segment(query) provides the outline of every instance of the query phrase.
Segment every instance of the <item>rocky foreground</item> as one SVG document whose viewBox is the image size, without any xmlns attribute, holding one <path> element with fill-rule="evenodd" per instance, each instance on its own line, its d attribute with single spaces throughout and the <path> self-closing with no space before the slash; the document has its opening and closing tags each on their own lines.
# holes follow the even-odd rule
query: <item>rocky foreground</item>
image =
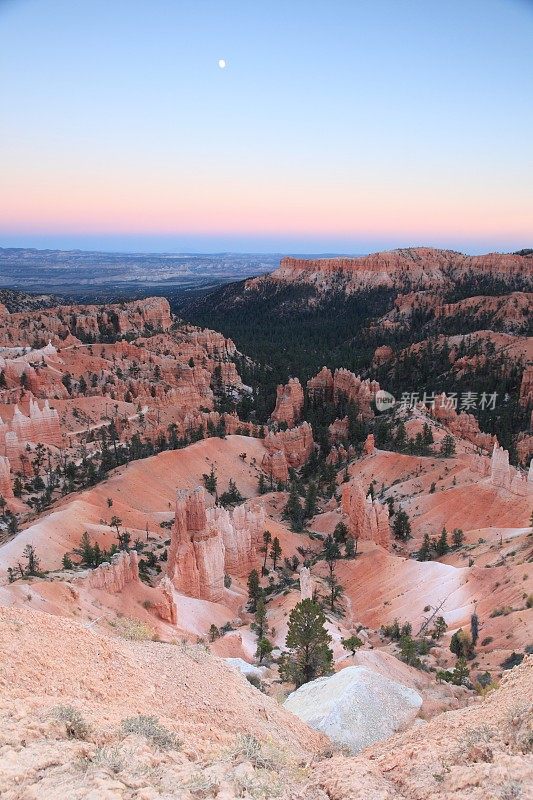
<svg viewBox="0 0 533 800">
<path fill-rule="evenodd" d="M 244 677 L 199 646 L 108 637 L 76 622 L 33 611 L 1 608 L 0 613 L 0 795 L 7 800 L 31 799 L 48 800 L 139 800 L 249 797 L 312 798 L 319 800 L 422 798 L 527 798 L 533 774 L 528 713 L 533 686 L 532 659 L 507 674 L 500 687 L 466 709 L 445 713 L 353 758 L 332 754 L 329 741 L 248 683 Z"/>
</svg>

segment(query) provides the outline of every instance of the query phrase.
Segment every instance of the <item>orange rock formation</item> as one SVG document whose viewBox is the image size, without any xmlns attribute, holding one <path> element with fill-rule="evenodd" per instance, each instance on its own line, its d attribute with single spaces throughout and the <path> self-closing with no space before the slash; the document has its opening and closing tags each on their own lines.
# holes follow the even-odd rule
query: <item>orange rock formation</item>
<svg viewBox="0 0 533 800">
<path fill-rule="evenodd" d="M 287 384 L 283 385 L 278 385 L 277 390 L 276 405 L 271 417 L 273 421 L 286 423 L 289 428 L 294 427 L 301 418 L 304 402 L 304 395 L 302 386 L 297 378 L 290 378 Z"/>
<path fill-rule="evenodd" d="M 342 510 L 347 517 L 348 530 L 353 537 L 363 541 L 368 540 L 387 548 L 390 544 L 390 535 L 389 514 L 387 506 L 382 504 L 376 499 L 372 500 L 370 496 L 366 497 L 360 481 L 354 480 L 342 485 Z"/>
<path fill-rule="evenodd" d="M 297 427 L 286 431 L 271 432 L 265 437 L 264 444 L 267 450 L 261 465 L 263 471 L 274 481 L 285 482 L 288 478 L 288 467 L 299 468 L 307 461 L 313 450 L 314 444 L 312 428 L 307 421 Z"/>
<path fill-rule="evenodd" d="M 252 511 L 239 506 L 232 513 L 220 507 L 206 509 L 204 489 L 198 486 L 194 491 L 181 490 L 177 493 L 175 524 L 172 532 L 167 565 L 167 575 L 174 586 L 179 592 L 198 598 L 218 602 L 223 598 L 225 573 L 241 576 L 247 575 L 253 567 L 256 549 L 265 525 L 264 510 Z"/>
</svg>

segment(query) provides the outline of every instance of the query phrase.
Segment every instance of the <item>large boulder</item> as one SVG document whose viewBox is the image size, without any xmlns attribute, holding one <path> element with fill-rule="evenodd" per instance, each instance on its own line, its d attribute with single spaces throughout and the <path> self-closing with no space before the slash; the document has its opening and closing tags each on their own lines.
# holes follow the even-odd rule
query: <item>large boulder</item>
<svg viewBox="0 0 533 800">
<path fill-rule="evenodd" d="M 330 677 L 321 678 L 303 685 L 289 696 L 284 703 L 285 707 L 316 730 L 325 733 L 335 744 L 346 747 L 354 754 L 408 726 L 415 719 L 422 704 L 422 697 L 416 691 L 364 667 L 352 666 L 344 669 Z"/>
</svg>

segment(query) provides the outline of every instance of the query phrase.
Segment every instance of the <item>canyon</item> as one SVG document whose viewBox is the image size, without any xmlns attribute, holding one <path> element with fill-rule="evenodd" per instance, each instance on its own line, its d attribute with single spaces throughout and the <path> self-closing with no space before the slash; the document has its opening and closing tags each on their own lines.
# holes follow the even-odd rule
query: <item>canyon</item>
<svg viewBox="0 0 533 800">
<path fill-rule="evenodd" d="M 529 343 L 519 319 L 527 293 L 506 303 L 483 301 L 476 314 L 499 313 L 506 331 L 494 335 L 482 368 L 490 370 L 496 353 L 512 353 L 513 396 L 522 427 L 502 441 L 476 408 L 461 408 L 440 388 L 430 402 L 380 409 L 378 401 L 404 356 L 423 359 L 425 341 L 389 345 L 385 332 L 401 320 L 374 316 L 384 342 L 365 341 L 369 367 L 314 365 L 270 384 L 263 411 L 259 365 L 228 336 L 176 318 L 166 300 L 157 298 L 100 306 L 62 306 L 1 312 L 0 321 L 0 610 L 0 651 L 17 635 L 17 655 L 0 673 L 0 707 L 8 749 L 0 754 L 0 793 L 15 800 L 12 785 L 38 796 L 34 765 L 43 757 L 61 766 L 43 769 L 40 781 L 47 797 L 59 796 L 66 775 L 80 798 L 110 792 L 147 798 L 159 797 L 171 780 L 187 800 L 194 798 L 206 775 L 216 774 L 217 796 L 230 798 L 242 791 L 234 771 L 245 771 L 266 796 L 307 797 L 430 796 L 460 797 L 465 785 L 465 759 L 457 761 L 439 735 L 441 724 L 457 742 L 464 727 L 488 726 L 530 688 L 533 579 L 530 562 L 533 483 L 530 448 L 532 404 Z M 369 691 L 400 685 L 398 697 L 419 697 L 402 724 L 383 700 L 383 731 L 400 731 L 384 743 L 375 740 L 358 755 L 348 756 L 331 740 L 280 705 L 293 688 L 279 674 L 292 614 L 302 600 L 321 604 L 331 648 L 333 677 L 367 676 Z M 446 284 L 462 271 L 486 270 L 513 285 L 524 277 L 523 256 L 475 262 L 450 255 L 406 251 L 390 257 L 349 260 L 339 270 L 366 284 L 370 268 L 394 283 L 412 261 L 420 287 L 428 280 Z M 515 724 L 503 720 L 491 736 L 490 780 L 500 788 L 528 771 L 522 740 L 528 712 L 518 709 Z M 157 713 L 160 724 L 184 741 L 179 750 L 156 752 L 149 740 L 119 732 L 126 716 Z M 456 686 L 447 678 L 457 666 L 453 639 L 471 628 L 476 615 L 482 632 L 467 663 L 468 678 Z M 87 740 L 71 739 L 57 716 L 58 694 L 88 721 Z M 257 621 L 252 604 L 253 575 L 265 604 L 270 655 L 259 661 Z M 435 751 L 434 772 L 449 763 L 456 792 L 446 771 L 442 783 L 429 777 L 415 753 L 425 734 Z M 302 268 L 327 276 L 331 267 L 283 259 L 279 274 L 257 281 L 298 281 Z M 396 623 L 428 648 L 416 658 L 406 658 L 402 642 L 386 634 Z M 259 753 L 276 748 L 271 767 L 257 767 L 244 755 L 226 755 L 243 745 Z M 469 359 L 458 342 L 449 364 L 457 376 L 469 371 Z M 37 698 L 31 699 L 32 657 L 47 676 Z M 468 769 L 482 788 L 489 779 L 468 750 Z M 114 749 L 118 771 L 98 765 L 102 747 Z M 421 633 L 439 615 L 444 631 L 435 640 Z M 414 298 L 399 305 L 402 321 L 417 313 Z M 435 317 L 457 319 L 456 301 Z M 77 761 L 87 759 L 84 785 L 76 776 Z M 409 532 L 402 534 L 400 511 L 408 518 Z M 28 736 L 35 713 L 40 733 Z M 505 323 L 512 308 L 518 309 L 514 323 Z M 484 700 L 483 681 L 495 687 Z M 362 720 L 361 742 L 369 735 Z M 411 794 L 396 794 L 407 783 Z"/>
</svg>

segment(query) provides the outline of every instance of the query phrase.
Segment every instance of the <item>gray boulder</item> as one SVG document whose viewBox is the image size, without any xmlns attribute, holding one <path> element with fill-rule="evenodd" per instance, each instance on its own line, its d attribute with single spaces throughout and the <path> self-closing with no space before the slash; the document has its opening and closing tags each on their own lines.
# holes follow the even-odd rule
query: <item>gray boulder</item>
<svg viewBox="0 0 533 800">
<path fill-rule="evenodd" d="M 365 667 L 350 666 L 329 677 L 321 678 L 303 685 L 289 696 L 283 706 L 315 729 L 324 733 L 337 745 L 347 747 L 354 755 L 373 743 L 386 739 L 396 732 L 407 727 L 414 721 L 422 704 L 422 697 L 414 690 L 379 674 Z"/>
</svg>

